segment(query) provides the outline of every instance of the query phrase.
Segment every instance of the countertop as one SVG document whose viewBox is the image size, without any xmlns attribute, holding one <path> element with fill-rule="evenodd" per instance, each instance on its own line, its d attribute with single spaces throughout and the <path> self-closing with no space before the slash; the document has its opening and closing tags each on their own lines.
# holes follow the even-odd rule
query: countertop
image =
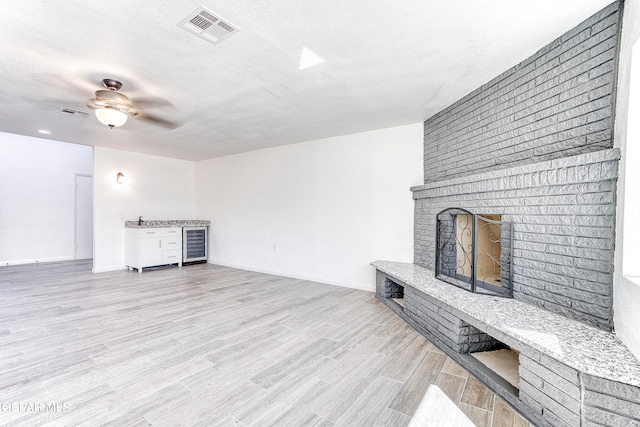
<svg viewBox="0 0 640 427">
<path fill-rule="evenodd" d="M 210 226 L 211 221 L 207 220 L 143 220 L 143 222 L 140 226 L 137 221 L 125 221 L 125 228 L 160 228 L 183 227 L 190 226 L 199 227 Z"/>
</svg>

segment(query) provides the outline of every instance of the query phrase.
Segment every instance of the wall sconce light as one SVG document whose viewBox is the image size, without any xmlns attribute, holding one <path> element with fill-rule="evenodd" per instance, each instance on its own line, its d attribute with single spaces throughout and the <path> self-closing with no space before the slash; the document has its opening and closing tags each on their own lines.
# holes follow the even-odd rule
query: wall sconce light
<svg viewBox="0 0 640 427">
<path fill-rule="evenodd" d="M 125 178 L 123 173 L 122 172 L 118 172 L 116 178 L 118 184 L 120 184 L 124 183 L 124 178 Z"/>
</svg>

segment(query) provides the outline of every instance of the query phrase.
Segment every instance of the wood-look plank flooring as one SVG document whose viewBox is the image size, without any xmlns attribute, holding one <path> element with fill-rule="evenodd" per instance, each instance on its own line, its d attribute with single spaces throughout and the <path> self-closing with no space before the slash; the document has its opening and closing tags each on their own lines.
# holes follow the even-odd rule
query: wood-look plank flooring
<svg viewBox="0 0 640 427">
<path fill-rule="evenodd" d="M 0 424 L 10 426 L 179 426 L 407 426 L 430 384 L 438 385 L 476 425 L 483 427 L 524 426 L 530 425 L 446 355 L 375 299 L 374 293 L 206 264 L 157 271 L 92 273 L 90 261 L 0 267 Z"/>
</svg>

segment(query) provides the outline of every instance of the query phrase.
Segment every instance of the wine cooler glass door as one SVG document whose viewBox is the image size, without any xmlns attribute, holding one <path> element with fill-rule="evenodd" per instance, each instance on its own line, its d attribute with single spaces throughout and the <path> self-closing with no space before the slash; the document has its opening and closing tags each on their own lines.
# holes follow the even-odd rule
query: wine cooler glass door
<svg viewBox="0 0 640 427">
<path fill-rule="evenodd" d="M 183 262 L 187 262 L 207 260 L 207 227 L 183 227 Z"/>
</svg>

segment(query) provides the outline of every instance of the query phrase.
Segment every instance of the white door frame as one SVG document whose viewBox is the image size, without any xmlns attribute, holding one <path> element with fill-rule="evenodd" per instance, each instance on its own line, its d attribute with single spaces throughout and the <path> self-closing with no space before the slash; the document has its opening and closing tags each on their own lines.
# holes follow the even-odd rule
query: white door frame
<svg viewBox="0 0 640 427">
<path fill-rule="evenodd" d="M 78 194 L 78 178 L 81 177 L 92 178 L 93 180 L 93 175 L 90 174 L 74 173 L 74 178 L 73 182 L 74 188 L 74 192 L 73 205 L 74 203 L 73 212 L 73 238 L 72 242 L 73 248 L 73 258 L 77 260 L 77 239 L 78 235 L 77 228 L 78 204 L 77 200 Z M 92 192 L 92 199 L 91 203 L 93 204 L 93 189 Z"/>
</svg>

